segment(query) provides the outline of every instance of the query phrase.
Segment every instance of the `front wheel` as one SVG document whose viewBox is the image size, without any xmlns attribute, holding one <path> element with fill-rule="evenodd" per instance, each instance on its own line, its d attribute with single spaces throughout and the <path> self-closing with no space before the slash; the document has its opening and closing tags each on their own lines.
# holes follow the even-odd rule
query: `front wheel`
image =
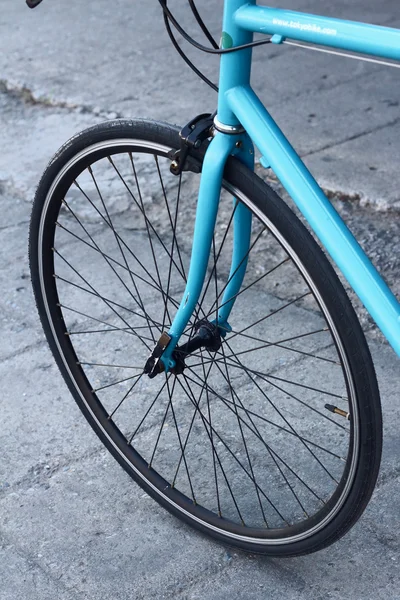
<svg viewBox="0 0 400 600">
<path fill-rule="evenodd" d="M 144 372 L 145 363 L 162 331 L 168 330 L 184 291 L 188 269 L 198 186 L 203 156 L 201 150 L 192 154 L 182 175 L 175 177 L 169 171 L 171 157 L 179 147 L 178 128 L 150 121 L 113 121 L 90 128 L 67 143 L 53 159 L 42 178 L 34 201 L 30 234 L 30 258 L 33 285 L 40 317 L 50 346 L 68 387 L 91 426 L 125 470 L 157 501 L 180 519 L 225 543 L 250 551 L 279 556 L 302 554 L 321 549 L 339 538 L 357 521 L 371 496 L 378 472 L 381 449 L 381 414 L 376 378 L 366 342 L 348 298 L 327 259 L 301 223 L 271 189 L 235 158 L 228 159 L 208 271 L 200 300 L 181 341 L 191 340 L 200 320 L 217 323 L 231 262 L 234 213 L 242 202 L 254 213 L 247 273 L 229 320 L 233 330 L 224 332 L 219 350 L 201 348 L 186 357 L 182 374 L 162 373 L 151 380 Z"/>
</svg>

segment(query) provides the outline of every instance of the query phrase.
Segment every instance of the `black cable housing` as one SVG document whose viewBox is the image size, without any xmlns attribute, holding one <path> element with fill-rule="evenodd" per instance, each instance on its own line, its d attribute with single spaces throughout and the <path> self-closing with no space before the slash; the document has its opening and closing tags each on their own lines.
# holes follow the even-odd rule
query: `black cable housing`
<svg viewBox="0 0 400 600">
<path fill-rule="evenodd" d="M 185 62 L 195 73 L 199 77 L 217 93 L 219 88 L 205 76 L 191 61 L 179 45 L 177 40 L 172 31 L 171 23 L 185 41 L 186 41 L 200 51 L 215 55 L 222 55 L 271 43 L 271 39 L 258 40 L 250 43 L 229 48 L 220 48 L 208 29 L 200 15 L 195 4 L 194 0 L 188 0 L 192 12 L 200 28 L 210 43 L 212 47 L 207 47 L 193 39 L 180 25 L 167 6 L 167 0 L 157 0 L 162 8 L 164 16 L 164 21 L 166 28 L 168 34 L 174 47 Z"/>
</svg>

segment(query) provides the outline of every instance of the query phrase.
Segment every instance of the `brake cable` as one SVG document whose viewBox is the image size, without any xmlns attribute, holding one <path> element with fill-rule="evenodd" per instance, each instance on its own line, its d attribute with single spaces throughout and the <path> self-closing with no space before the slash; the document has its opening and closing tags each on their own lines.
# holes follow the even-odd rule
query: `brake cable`
<svg viewBox="0 0 400 600">
<path fill-rule="evenodd" d="M 222 55 L 271 43 L 271 39 L 256 40 L 250 43 L 228 48 L 220 48 L 202 19 L 193 0 L 188 0 L 192 12 L 198 24 L 212 46 L 211 48 L 199 43 L 186 32 L 181 26 L 167 6 L 167 0 L 157 0 L 162 8 L 164 16 L 164 22 L 169 36 L 174 47 L 189 67 L 206 83 L 215 91 L 218 92 L 218 87 L 207 78 L 191 61 L 179 45 L 172 31 L 171 23 L 185 41 L 186 41 L 197 49 L 203 52 L 214 55 Z"/>
<path fill-rule="evenodd" d="M 192 12 L 200 28 L 210 43 L 212 48 L 202 45 L 194 39 L 183 29 L 167 6 L 167 0 L 158 0 L 163 10 L 165 25 L 169 36 L 175 49 L 186 63 L 195 73 L 199 77 L 217 93 L 219 88 L 205 76 L 193 63 L 188 57 L 178 43 L 176 38 L 172 32 L 171 23 L 182 37 L 186 41 L 200 51 L 215 55 L 221 55 L 271 43 L 271 38 L 261 40 L 257 40 L 250 43 L 229 48 L 220 48 L 202 19 L 195 4 L 194 0 L 188 0 Z M 331 50 L 310 45 L 301 44 L 283 39 L 282 43 L 296 47 L 353 59 L 357 59 L 362 61 L 396 68 L 400 68 L 400 64 L 385 61 L 373 58 Z"/>
</svg>

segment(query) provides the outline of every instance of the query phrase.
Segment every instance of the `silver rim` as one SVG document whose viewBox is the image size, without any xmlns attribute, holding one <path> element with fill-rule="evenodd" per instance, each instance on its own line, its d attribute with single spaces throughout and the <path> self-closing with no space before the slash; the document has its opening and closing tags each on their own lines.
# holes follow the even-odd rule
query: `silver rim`
<svg viewBox="0 0 400 600">
<path fill-rule="evenodd" d="M 296 254 L 272 223 L 267 218 L 239 189 L 224 181 L 224 187 L 251 209 L 273 234 L 291 258 L 302 274 L 314 295 L 334 337 L 339 355 L 346 375 L 346 381 L 349 387 L 349 401 L 351 406 L 354 423 L 354 434 L 352 451 L 352 459 L 347 480 L 340 497 L 336 504 L 330 512 L 324 519 L 312 528 L 301 534 L 279 539 L 257 538 L 233 533 L 217 527 L 197 517 L 174 502 L 155 486 L 132 464 L 103 427 L 96 417 L 81 391 L 74 378 L 60 346 L 52 320 L 45 285 L 43 273 L 43 257 L 42 253 L 45 219 L 54 191 L 68 171 L 84 158 L 99 151 L 107 149 L 111 150 L 120 146 L 138 148 L 165 155 L 173 149 L 169 146 L 140 139 L 124 138 L 119 138 L 96 143 L 86 148 L 74 156 L 61 170 L 52 184 L 45 201 L 40 220 L 38 240 L 38 256 L 40 287 L 47 317 L 55 344 L 67 372 L 77 392 L 91 417 L 118 454 L 147 486 L 151 487 L 155 493 L 188 519 L 195 522 L 211 531 L 240 542 L 261 545 L 278 546 L 300 542 L 316 534 L 330 523 L 342 508 L 351 490 L 355 476 L 359 453 L 359 417 L 354 386 L 346 354 L 337 331 L 328 311 L 316 287 Z"/>
</svg>

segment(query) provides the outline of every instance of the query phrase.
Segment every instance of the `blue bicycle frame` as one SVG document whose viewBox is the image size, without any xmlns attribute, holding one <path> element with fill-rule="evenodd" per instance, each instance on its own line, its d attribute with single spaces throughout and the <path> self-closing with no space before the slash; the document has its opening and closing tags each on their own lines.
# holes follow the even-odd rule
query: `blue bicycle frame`
<svg viewBox="0 0 400 600">
<path fill-rule="evenodd" d="M 171 340 L 162 358 L 167 371 L 174 364 L 172 353 L 195 308 L 203 285 L 210 253 L 221 188 L 224 166 L 229 155 L 234 154 L 249 166 L 253 165 L 253 142 L 271 167 L 317 236 L 399 356 L 400 352 L 400 304 L 378 273 L 319 186 L 250 86 L 250 78 L 252 54 L 251 49 L 221 55 L 218 108 L 216 124 L 218 131 L 207 149 L 202 170 L 190 268 L 185 293 L 169 332 Z M 287 38 L 393 59 L 400 60 L 400 30 L 255 5 L 257 0 L 225 0 L 222 43 L 225 48 L 252 42 L 254 32 L 272 35 L 272 42 L 280 43 Z M 234 245 L 231 272 L 218 315 L 218 323 L 223 331 L 229 330 L 229 315 L 244 278 L 251 235 L 251 213 L 245 206 L 240 204 L 234 218 Z M 246 133 L 240 133 L 242 127 Z"/>
</svg>

